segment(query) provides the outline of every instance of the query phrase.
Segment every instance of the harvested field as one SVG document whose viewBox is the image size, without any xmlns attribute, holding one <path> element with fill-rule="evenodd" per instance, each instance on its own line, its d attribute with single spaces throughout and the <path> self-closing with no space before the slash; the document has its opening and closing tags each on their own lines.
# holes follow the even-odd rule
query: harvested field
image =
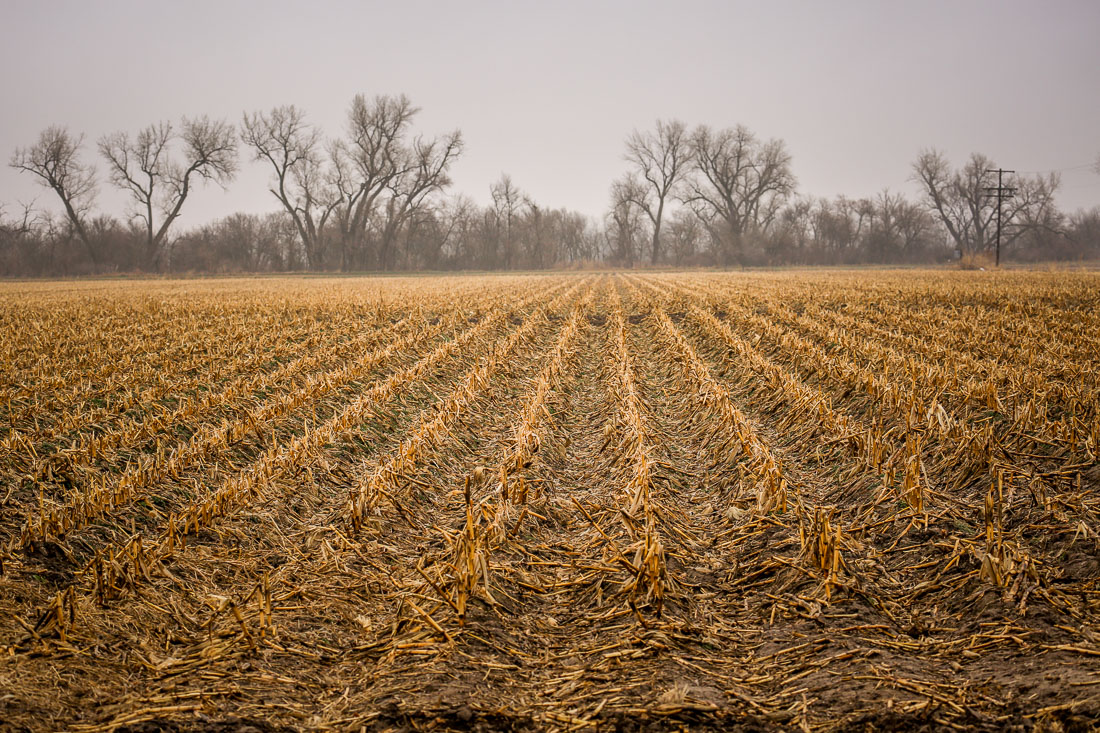
<svg viewBox="0 0 1100 733">
<path fill-rule="evenodd" d="M 34 283 L 0 284 L 0 730 L 297 730 L 1004 729 L 1073 730 L 1096 726 L 1100 711 L 1100 275 L 1080 273 L 796 272 Z"/>
</svg>

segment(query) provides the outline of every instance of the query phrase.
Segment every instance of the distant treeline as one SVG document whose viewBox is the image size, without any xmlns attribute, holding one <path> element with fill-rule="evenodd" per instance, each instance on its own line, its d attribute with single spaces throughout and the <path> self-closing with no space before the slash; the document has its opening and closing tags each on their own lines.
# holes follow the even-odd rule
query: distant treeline
<svg viewBox="0 0 1100 733">
<path fill-rule="evenodd" d="M 404 95 L 353 98 L 343 136 L 326 137 L 293 105 L 244 115 L 239 126 L 203 117 L 153 124 L 134 134 L 119 132 L 99 139 L 95 148 L 107 171 L 103 181 L 78 135 L 63 127 L 48 127 L 31 146 L 14 151 L 10 163 L 49 190 L 58 210 L 0 204 L 0 276 L 76 275 L 119 272 L 219 272 L 507 269 L 577 267 L 597 263 L 628 267 L 637 265 L 724 266 L 933 263 L 986 257 L 996 242 L 996 202 L 987 189 L 996 185 L 995 163 L 977 153 L 957 170 L 937 150 L 922 151 L 911 169 L 923 195 L 914 201 L 890 190 L 868 199 L 800 197 L 785 142 L 761 139 L 742 126 L 720 129 L 667 120 L 627 136 L 624 175 L 610 186 L 609 210 L 599 219 L 537 203 L 504 175 L 490 186 L 492 205 L 482 207 L 452 190 L 449 170 L 465 148 L 460 131 L 429 138 L 412 128 L 417 109 Z M 1055 206 L 1058 176 L 1012 176 L 1004 179 L 1015 191 L 1001 211 L 1001 259 L 1030 261 L 1100 258 L 1100 207 L 1068 215 Z M 224 185 L 234 179 L 242 156 L 268 168 L 274 212 L 263 215 L 239 213 L 189 231 L 174 226 L 192 190 L 209 180 Z M 122 218 L 97 210 L 96 198 L 102 184 L 118 187 L 132 205 Z"/>
</svg>

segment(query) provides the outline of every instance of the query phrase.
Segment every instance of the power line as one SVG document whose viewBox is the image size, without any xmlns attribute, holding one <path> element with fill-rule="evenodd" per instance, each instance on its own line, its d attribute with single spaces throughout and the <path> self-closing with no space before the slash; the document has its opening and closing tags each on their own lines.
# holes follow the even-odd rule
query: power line
<svg viewBox="0 0 1100 733">
<path fill-rule="evenodd" d="M 1097 162 L 1091 162 L 1083 164 L 1069 167 L 1041 170 L 1019 171 L 1020 175 L 1029 174 L 1035 174 L 1058 173 L 1086 169 L 1096 167 Z"/>
</svg>

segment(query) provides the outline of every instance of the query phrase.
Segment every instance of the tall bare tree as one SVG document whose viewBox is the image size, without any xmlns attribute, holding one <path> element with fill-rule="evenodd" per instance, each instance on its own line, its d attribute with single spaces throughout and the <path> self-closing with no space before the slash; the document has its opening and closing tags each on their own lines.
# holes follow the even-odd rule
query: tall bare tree
<svg viewBox="0 0 1100 733">
<path fill-rule="evenodd" d="M 637 177 L 637 184 L 624 188 L 623 192 L 631 195 L 631 199 L 645 214 L 652 224 L 651 263 L 656 265 L 661 255 L 661 236 L 665 210 L 674 190 L 686 173 L 692 157 L 692 150 L 685 124 L 677 120 L 665 121 L 658 120 L 654 131 L 640 132 L 635 130 L 627 140 L 626 160 L 632 165 L 631 175 Z"/>
<path fill-rule="evenodd" d="M 145 266 L 153 270 L 159 266 L 170 228 L 179 215 L 196 177 L 224 185 L 233 179 L 237 169 L 236 139 L 233 127 L 223 121 L 214 121 L 204 116 L 192 119 L 184 117 L 178 137 L 171 123 L 163 122 L 148 126 L 132 138 L 126 132 L 118 132 L 104 137 L 99 141 L 99 150 L 107 162 L 112 183 L 132 196 L 135 206 L 134 216 L 142 223 L 145 236 Z M 177 137 L 183 148 L 182 162 L 173 159 L 171 147 Z"/>
<path fill-rule="evenodd" d="M 97 188 L 95 167 L 80 161 L 80 150 L 84 136 L 73 136 L 65 127 L 51 126 L 42 132 L 34 145 L 16 150 L 11 158 L 10 167 L 33 174 L 41 185 L 52 190 L 61 201 L 67 218 L 80 242 L 84 245 L 93 264 L 98 265 L 101 258 L 88 234 L 86 220 L 93 205 Z"/>
<path fill-rule="evenodd" d="M 292 105 L 273 108 L 270 112 L 256 112 L 251 115 L 245 114 L 241 128 L 241 140 L 253 150 L 255 160 L 268 162 L 274 173 L 274 185 L 269 189 L 290 217 L 301 241 L 308 269 L 317 269 L 323 265 L 324 230 L 330 216 L 341 200 L 325 173 L 321 133 L 306 122 L 304 112 Z"/>
<path fill-rule="evenodd" d="M 454 131 L 441 138 L 428 140 L 418 137 L 407 151 L 403 151 L 403 159 L 399 165 L 399 173 L 391 179 L 388 185 L 389 195 L 386 206 L 386 220 L 383 227 L 380 245 L 380 264 L 384 270 L 394 265 L 394 251 L 397 234 L 416 214 L 428 196 L 447 187 L 451 182 L 448 172 L 451 165 L 462 152 L 463 144 L 461 132 Z"/>
<path fill-rule="evenodd" d="M 405 95 L 395 96 L 379 95 L 370 100 L 361 94 L 354 96 L 348 115 L 347 140 L 336 140 L 330 150 L 332 169 L 331 180 L 336 189 L 340 203 L 336 211 L 341 247 L 341 269 L 350 269 L 356 251 L 364 247 L 368 221 L 393 180 L 404 172 L 409 163 L 403 142 L 413 118 L 418 110 Z"/>
<path fill-rule="evenodd" d="M 490 267 L 502 267 L 506 269 L 516 267 L 518 258 L 518 229 L 520 210 L 526 196 L 513 182 L 509 174 L 503 174 L 497 183 L 491 184 L 490 191 L 493 202 L 491 213 L 498 237 L 498 247 L 487 253 Z"/>
<path fill-rule="evenodd" d="M 996 204 L 985 189 L 996 184 L 996 177 L 989 172 L 997 167 L 990 158 L 975 152 L 962 169 L 954 170 L 943 153 L 935 150 L 925 150 L 919 156 L 913 167 L 915 180 L 920 184 L 926 206 L 936 215 L 953 240 L 960 255 L 989 251 L 995 243 Z M 1031 228 L 1044 226 L 1054 205 L 1054 195 L 1060 183 L 1057 174 L 1029 178 L 1012 174 L 1004 183 L 1016 188 L 1014 197 L 1005 201 L 1002 208 L 1002 247 L 1008 247 Z"/>
<path fill-rule="evenodd" d="M 719 259 L 725 264 L 742 259 L 745 235 L 765 230 L 775 218 L 786 199 L 794 192 L 796 180 L 791 170 L 791 158 L 782 140 L 759 141 L 744 125 L 715 131 L 706 126 L 699 126 L 692 135 L 693 172 L 685 198 L 708 227 L 719 246 Z"/>
</svg>

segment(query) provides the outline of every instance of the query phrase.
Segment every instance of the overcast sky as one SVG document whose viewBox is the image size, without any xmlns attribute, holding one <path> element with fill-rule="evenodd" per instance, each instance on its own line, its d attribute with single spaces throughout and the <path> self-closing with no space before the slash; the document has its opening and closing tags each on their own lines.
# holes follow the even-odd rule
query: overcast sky
<svg viewBox="0 0 1100 733">
<path fill-rule="evenodd" d="M 0 0 L 0 151 L 5 161 L 51 123 L 85 134 L 85 156 L 95 160 L 95 140 L 115 130 L 135 131 L 154 121 L 203 114 L 239 122 L 241 113 L 293 102 L 330 136 L 342 133 L 345 113 L 353 94 L 407 94 L 420 109 L 415 128 L 429 135 L 461 128 L 467 149 L 455 168 L 453 190 L 487 203 L 489 185 L 505 172 L 540 204 L 600 216 L 607 207 L 610 182 L 624 171 L 623 141 L 633 128 L 650 128 L 659 117 L 723 127 L 744 124 L 760 136 L 786 141 L 802 194 L 868 196 L 887 188 L 916 193 L 909 180 L 911 163 L 922 148 L 937 146 L 959 165 L 975 150 L 1021 172 L 1063 170 L 1060 203 L 1067 210 L 1100 205 L 1100 177 L 1090 168 L 1100 152 L 1100 3 L 1095 0 L 894 2 L 393 2 L 121 2 Z M 188 199 L 181 224 L 189 226 L 236 211 L 266 212 L 278 207 L 266 188 L 268 172 L 242 155 L 242 172 L 227 191 L 209 186 Z M 10 211 L 18 200 L 53 206 L 52 196 L 6 165 L 0 172 L 0 200 Z M 104 184 L 99 208 L 121 216 L 126 204 Z"/>
</svg>

